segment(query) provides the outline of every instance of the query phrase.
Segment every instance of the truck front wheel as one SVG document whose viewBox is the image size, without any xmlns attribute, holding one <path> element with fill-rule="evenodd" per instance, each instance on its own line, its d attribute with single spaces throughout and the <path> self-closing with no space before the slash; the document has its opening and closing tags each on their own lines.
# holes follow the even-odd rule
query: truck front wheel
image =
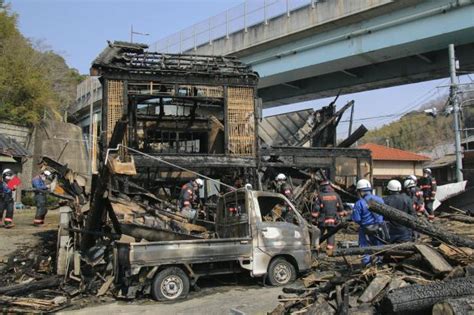
<svg viewBox="0 0 474 315">
<path fill-rule="evenodd" d="M 283 258 L 275 258 L 270 264 L 268 268 L 268 273 L 267 275 L 269 283 L 274 286 L 282 286 L 290 283 L 296 280 L 296 271 L 294 266 L 289 262 Z"/>
<path fill-rule="evenodd" d="M 181 268 L 175 267 L 170 267 L 161 271 L 155 276 L 153 281 L 152 286 L 151 294 L 154 299 L 160 301 L 168 301 L 180 299 L 185 298 L 189 292 L 190 285 L 189 278 Z"/>
</svg>

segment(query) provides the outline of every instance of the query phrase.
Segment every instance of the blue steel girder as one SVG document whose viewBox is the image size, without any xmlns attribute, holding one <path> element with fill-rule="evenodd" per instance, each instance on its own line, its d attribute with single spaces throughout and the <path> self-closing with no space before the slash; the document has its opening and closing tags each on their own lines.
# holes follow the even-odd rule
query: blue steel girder
<svg viewBox="0 0 474 315">
<path fill-rule="evenodd" d="M 313 34 L 306 37 L 247 55 L 241 55 L 242 61 L 251 64 L 261 77 L 259 89 L 263 91 L 273 90 L 278 86 L 292 91 L 288 97 L 282 95 L 280 99 L 263 97 L 266 107 L 310 99 L 328 95 L 310 93 L 306 94 L 304 84 L 317 77 L 329 76 L 335 73 L 344 72 L 357 78 L 351 70 L 376 65 L 382 69 L 384 63 L 392 62 L 413 56 L 432 53 L 445 49 L 451 42 L 458 46 L 474 43 L 474 0 L 436 0 L 426 1 L 360 22 L 321 33 Z M 412 72 L 413 81 L 430 79 Z M 377 84 L 367 84 L 360 90 L 376 88 Z M 419 57 L 420 69 L 428 62 Z M 339 89 L 337 84 L 326 91 Z M 393 84 L 398 84 L 396 79 Z M 386 81 L 383 86 L 388 86 Z"/>
<path fill-rule="evenodd" d="M 308 100 L 334 96 L 340 91 L 344 94 L 353 93 L 375 89 L 447 77 L 449 70 L 447 49 L 427 53 L 422 56 L 411 56 L 351 69 L 345 72 L 340 71 L 298 80 L 285 84 L 271 86 L 259 89 L 257 94 L 262 98 L 265 108 L 295 103 Z M 461 62 L 461 70 L 474 72 L 474 43 L 465 45 L 456 46 L 456 56 Z"/>
</svg>

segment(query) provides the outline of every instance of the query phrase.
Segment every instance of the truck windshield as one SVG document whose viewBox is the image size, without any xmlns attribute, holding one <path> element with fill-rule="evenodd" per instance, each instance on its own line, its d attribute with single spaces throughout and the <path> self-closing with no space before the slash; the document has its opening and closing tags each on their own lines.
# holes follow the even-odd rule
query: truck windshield
<svg viewBox="0 0 474 315">
<path fill-rule="evenodd" d="M 241 238 L 250 236 L 249 225 L 249 221 L 246 204 L 245 194 L 241 192 L 238 192 L 226 195 L 221 199 L 222 207 L 219 211 L 219 216 L 216 227 L 220 238 Z"/>
<path fill-rule="evenodd" d="M 258 200 L 262 221 L 267 222 L 285 222 L 294 224 L 298 226 L 298 220 L 291 206 L 287 204 L 286 200 L 279 197 L 269 196 L 259 196 Z"/>
</svg>

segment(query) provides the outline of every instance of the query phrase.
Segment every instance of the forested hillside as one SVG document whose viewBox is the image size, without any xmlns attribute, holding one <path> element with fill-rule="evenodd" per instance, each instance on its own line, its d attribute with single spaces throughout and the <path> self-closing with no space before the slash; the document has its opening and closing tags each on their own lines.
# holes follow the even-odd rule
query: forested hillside
<svg viewBox="0 0 474 315">
<path fill-rule="evenodd" d="M 54 119 L 61 119 L 67 107 L 74 100 L 76 86 L 82 79 L 77 70 L 69 68 L 62 57 L 50 50 L 38 47 L 20 33 L 17 26 L 17 17 L 2 0 L 0 0 L 0 119 L 22 124 L 35 124 L 43 117 Z"/>
<path fill-rule="evenodd" d="M 419 111 L 414 111 L 403 116 L 398 120 L 373 130 L 369 131 L 366 135 L 359 143 L 366 143 L 370 142 L 385 145 L 388 139 L 391 147 L 417 152 L 417 151 L 428 150 L 440 144 L 454 141 L 453 116 L 444 113 L 448 96 L 447 95 L 421 105 Z M 463 126 L 468 127 L 474 127 L 474 115 L 472 114 L 474 106 L 468 106 L 473 95 L 469 88 L 465 88 L 466 92 L 460 95 L 460 100 L 463 106 Z M 429 116 L 424 113 L 423 109 L 431 108 L 436 107 L 439 113 L 436 117 Z"/>
</svg>

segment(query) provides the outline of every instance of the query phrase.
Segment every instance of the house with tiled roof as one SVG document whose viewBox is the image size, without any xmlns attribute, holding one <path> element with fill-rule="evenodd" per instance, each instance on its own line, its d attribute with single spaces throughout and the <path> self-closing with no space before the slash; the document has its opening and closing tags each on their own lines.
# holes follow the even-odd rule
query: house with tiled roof
<svg viewBox="0 0 474 315">
<path fill-rule="evenodd" d="M 389 180 L 395 178 L 402 179 L 409 175 L 423 176 L 422 175 L 423 164 L 431 160 L 429 157 L 411 152 L 372 143 L 368 143 L 358 147 L 362 149 L 367 149 L 371 151 L 373 164 L 372 172 L 373 180 L 373 184 L 378 194 L 383 193 L 383 187 L 385 187 Z"/>
</svg>

